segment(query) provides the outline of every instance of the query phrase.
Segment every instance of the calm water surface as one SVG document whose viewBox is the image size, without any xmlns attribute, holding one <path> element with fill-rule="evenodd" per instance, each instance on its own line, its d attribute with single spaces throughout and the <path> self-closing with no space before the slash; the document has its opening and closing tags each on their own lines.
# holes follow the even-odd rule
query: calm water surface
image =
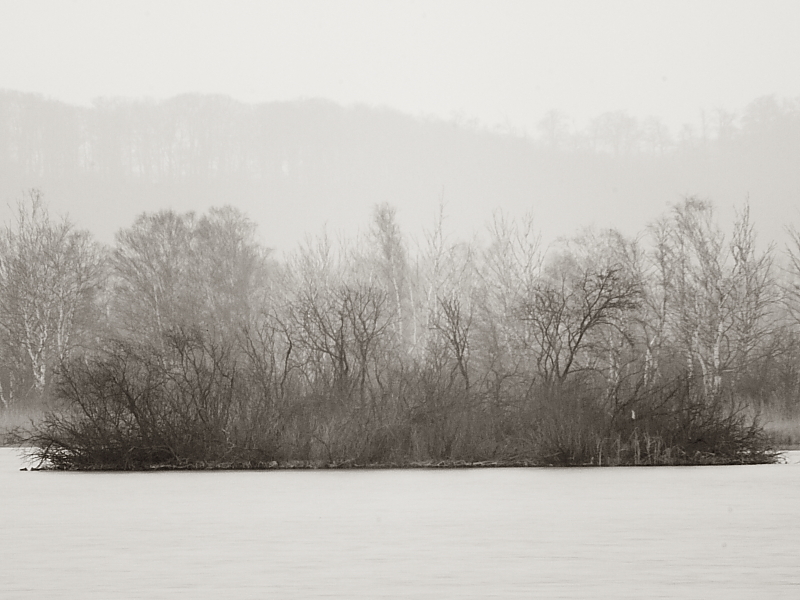
<svg viewBox="0 0 800 600">
<path fill-rule="evenodd" d="M 800 599 L 800 453 L 788 454 L 789 464 L 750 467 L 352 471 L 149 473 L 67 473 L 18 471 L 23 464 L 14 449 L 0 449 L 0 599 L 290 598 L 599 598 Z"/>
</svg>

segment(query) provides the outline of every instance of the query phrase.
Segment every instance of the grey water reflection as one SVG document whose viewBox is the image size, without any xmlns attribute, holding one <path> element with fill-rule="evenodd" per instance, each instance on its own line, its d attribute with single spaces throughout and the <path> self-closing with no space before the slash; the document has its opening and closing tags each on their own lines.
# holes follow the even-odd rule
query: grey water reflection
<svg viewBox="0 0 800 600">
<path fill-rule="evenodd" d="M 51 473 L 18 471 L 21 462 L 13 449 L 0 449 L 0 597 L 5 599 L 212 598 L 716 598 L 799 598 L 800 586 L 800 459 L 794 453 L 787 464 L 751 467 L 350 471 L 155 473 Z"/>
</svg>

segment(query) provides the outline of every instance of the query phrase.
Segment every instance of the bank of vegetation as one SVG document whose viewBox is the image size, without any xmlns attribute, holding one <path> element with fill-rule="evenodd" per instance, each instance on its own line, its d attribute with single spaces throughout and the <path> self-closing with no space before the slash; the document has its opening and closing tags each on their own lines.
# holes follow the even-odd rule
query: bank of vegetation
<svg viewBox="0 0 800 600">
<path fill-rule="evenodd" d="M 4 413 L 40 402 L 49 408 L 33 426 L 16 430 L 13 442 L 29 444 L 42 463 L 57 469 L 236 468 L 462 465 L 647 465 L 759 463 L 775 460 L 775 440 L 764 427 L 763 414 L 797 416 L 800 393 L 800 235 L 785 252 L 758 244 L 746 205 L 730 233 L 719 230 L 710 204 L 691 197 L 678 204 L 635 240 L 614 231 L 586 231 L 547 249 L 540 247 L 534 221 L 497 216 L 482 239 L 468 243 L 449 237 L 441 217 L 415 245 L 403 236 L 390 205 L 376 205 L 369 230 L 356 240 L 310 239 L 292 254 L 278 261 L 257 240 L 253 222 L 232 208 L 213 209 L 202 215 L 165 211 L 143 215 L 116 236 L 114 247 L 102 247 L 67 221 L 51 218 L 39 193 L 32 190 L 0 238 L 0 395 Z"/>
</svg>

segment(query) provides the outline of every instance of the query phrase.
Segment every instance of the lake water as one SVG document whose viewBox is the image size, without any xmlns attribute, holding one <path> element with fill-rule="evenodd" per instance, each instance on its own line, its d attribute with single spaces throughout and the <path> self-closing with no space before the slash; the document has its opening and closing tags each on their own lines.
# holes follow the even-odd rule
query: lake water
<svg viewBox="0 0 800 600">
<path fill-rule="evenodd" d="M 588 598 L 800 599 L 800 453 L 788 453 L 788 464 L 737 467 L 327 471 L 102 473 L 23 472 L 16 450 L 0 448 L 0 599 L 94 599 L 431 598 Z"/>
</svg>

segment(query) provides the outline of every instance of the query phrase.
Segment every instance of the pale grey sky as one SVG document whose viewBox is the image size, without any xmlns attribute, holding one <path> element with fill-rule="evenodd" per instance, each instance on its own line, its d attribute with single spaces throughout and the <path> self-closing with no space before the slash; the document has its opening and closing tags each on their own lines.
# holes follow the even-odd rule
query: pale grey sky
<svg viewBox="0 0 800 600">
<path fill-rule="evenodd" d="M 0 87 L 40 93 L 69 102 L 87 104 L 100 95 L 163 98 L 186 92 L 222 93 L 250 102 L 312 97 L 393 107 L 410 113 L 474 119 L 486 126 L 532 131 L 545 112 L 554 107 L 574 117 L 579 128 L 589 118 L 609 110 L 624 109 L 637 116 L 658 115 L 673 127 L 697 119 L 700 108 L 738 110 L 760 95 L 800 96 L 800 2 L 795 0 L 589 1 L 335 1 L 170 1 L 0 0 Z"/>
</svg>

